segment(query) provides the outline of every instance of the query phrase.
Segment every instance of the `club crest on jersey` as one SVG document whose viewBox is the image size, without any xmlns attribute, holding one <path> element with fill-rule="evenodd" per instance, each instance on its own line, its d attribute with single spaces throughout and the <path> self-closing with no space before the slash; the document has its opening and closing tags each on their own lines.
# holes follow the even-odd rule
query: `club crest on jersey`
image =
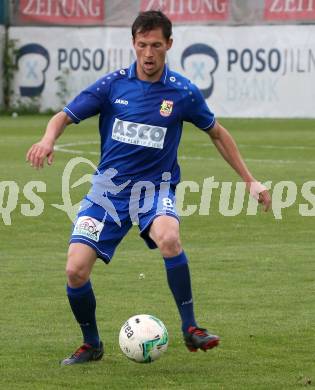
<svg viewBox="0 0 315 390">
<path fill-rule="evenodd" d="M 173 101 L 165 100 L 163 100 L 163 101 L 160 108 L 160 115 L 166 117 L 170 116 L 172 112 L 173 106 Z"/>
</svg>

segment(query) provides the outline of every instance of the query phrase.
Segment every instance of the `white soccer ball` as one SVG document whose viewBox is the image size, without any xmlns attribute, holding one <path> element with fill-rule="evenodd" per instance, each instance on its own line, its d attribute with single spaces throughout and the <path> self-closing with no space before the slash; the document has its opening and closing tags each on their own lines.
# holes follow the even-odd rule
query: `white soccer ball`
<svg viewBox="0 0 315 390">
<path fill-rule="evenodd" d="M 122 351 L 129 359 L 139 363 L 149 363 L 158 359 L 167 349 L 169 339 L 167 329 L 161 320 L 151 315 L 142 314 L 140 315 L 136 315 L 128 319 L 121 328 L 119 336 L 119 344 Z"/>
</svg>

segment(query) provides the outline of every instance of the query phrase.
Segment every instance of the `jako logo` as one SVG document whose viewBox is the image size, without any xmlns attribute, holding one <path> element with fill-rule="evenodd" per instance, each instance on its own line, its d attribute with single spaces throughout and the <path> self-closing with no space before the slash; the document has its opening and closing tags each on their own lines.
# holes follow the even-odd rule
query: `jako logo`
<svg viewBox="0 0 315 390">
<path fill-rule="evenodd" d="M 119 99 L 118 98 L 115 100 L 115 104 L 119 104 L 128 105 L 128 101 L 127 100 Z"/>
<path fill-rule="evenodd" d="M 30 43 L 19 48 L 16 61 L 19 66 L 19 69 L 22 74 L 21 77 L 23 83 L 28 86 L 20 86 L 20 92 L 21 96 L 30 97 L 37 96 L 41 94 L 45 86 L 45 73 L 49 66 L 50 62 L 50 58 L 49 53 L 46 48 L 38 44 Z M 23 62 L 22 66 L 18 64 L 24 56 L 27 56 Z"/>
<path fill-rule="evenodd" d="M 211 96 L 214 88 L 214 80 L 213 75 L 217 68 L 219 64 L 219 58 L 216 50 L 209 46 L 205 44 L 200 43 L 198 44 L 194 44 L 186 48 L 182 54 L 181 61 L 181 66 L 185 71 L 185 62 L 187 58 L 193 55 L 204 55 L 208 56 L 212 58 L 214 62 L 214 67 L 209 71 L 210 77 L 210 85 L 205 88 L 199 88 L 205 99 Z M 204 67 L 204 63 L 195 63 L 195 68 L 196 74 L 195 78 L 199 77 L 203 78 L 202 73 Z"/>
</svg>

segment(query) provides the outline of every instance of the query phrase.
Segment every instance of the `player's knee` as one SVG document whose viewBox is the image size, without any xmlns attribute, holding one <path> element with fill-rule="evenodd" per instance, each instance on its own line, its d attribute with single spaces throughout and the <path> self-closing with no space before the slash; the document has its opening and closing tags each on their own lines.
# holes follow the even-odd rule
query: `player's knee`
<svg viewBox="0 0 315 390">
<path fill-rule="evenodd" d="M 76 261 L 73 261 L 74 259 L 73 255 L 69 254 L 67 263 L 66 268 L 66 273 L 68 284 L 72 287 L 79 287 L 86 283 L 89 279 L 89 272 L 83 267 L 78 265 Z"/>
<path fill-rule="evenodd" d="M 71 287 L 79 287 L 86 283 L 88 281 L 89 277 L 89 276 L 86 275 L 86 273 L 79 269 L 70 265 L 67 265 L 66 270 L 67 279 L 68 283 Z"/>
<path fill-rule="evenodd" d="M 162 232 L 158 235 L 156 243 L 161 252 L 164 257 L 171 257 L 176 256 L 181 253 L 182 250 L 179 235 L 177 231 L 165 231 L 167 232 Z"/>
</svg>

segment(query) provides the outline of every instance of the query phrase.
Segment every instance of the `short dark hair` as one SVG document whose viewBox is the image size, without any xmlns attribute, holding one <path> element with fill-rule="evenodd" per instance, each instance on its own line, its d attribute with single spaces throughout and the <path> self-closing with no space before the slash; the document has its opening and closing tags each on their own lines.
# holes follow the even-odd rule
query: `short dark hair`
<svg viewBox="0 0 315 390">
<path fill-rule="evenodd" d="M 149 11 L 140 12 L 134 22 L 132 26 L 132 35 L 134 40 L 137 33 L 144 33 L 161 27 L 163 34 L 164 38 L 168 41 L 172 34 L 172 23 L 166 15 L 160 11 L 149 10 Z"/>
</svg>

